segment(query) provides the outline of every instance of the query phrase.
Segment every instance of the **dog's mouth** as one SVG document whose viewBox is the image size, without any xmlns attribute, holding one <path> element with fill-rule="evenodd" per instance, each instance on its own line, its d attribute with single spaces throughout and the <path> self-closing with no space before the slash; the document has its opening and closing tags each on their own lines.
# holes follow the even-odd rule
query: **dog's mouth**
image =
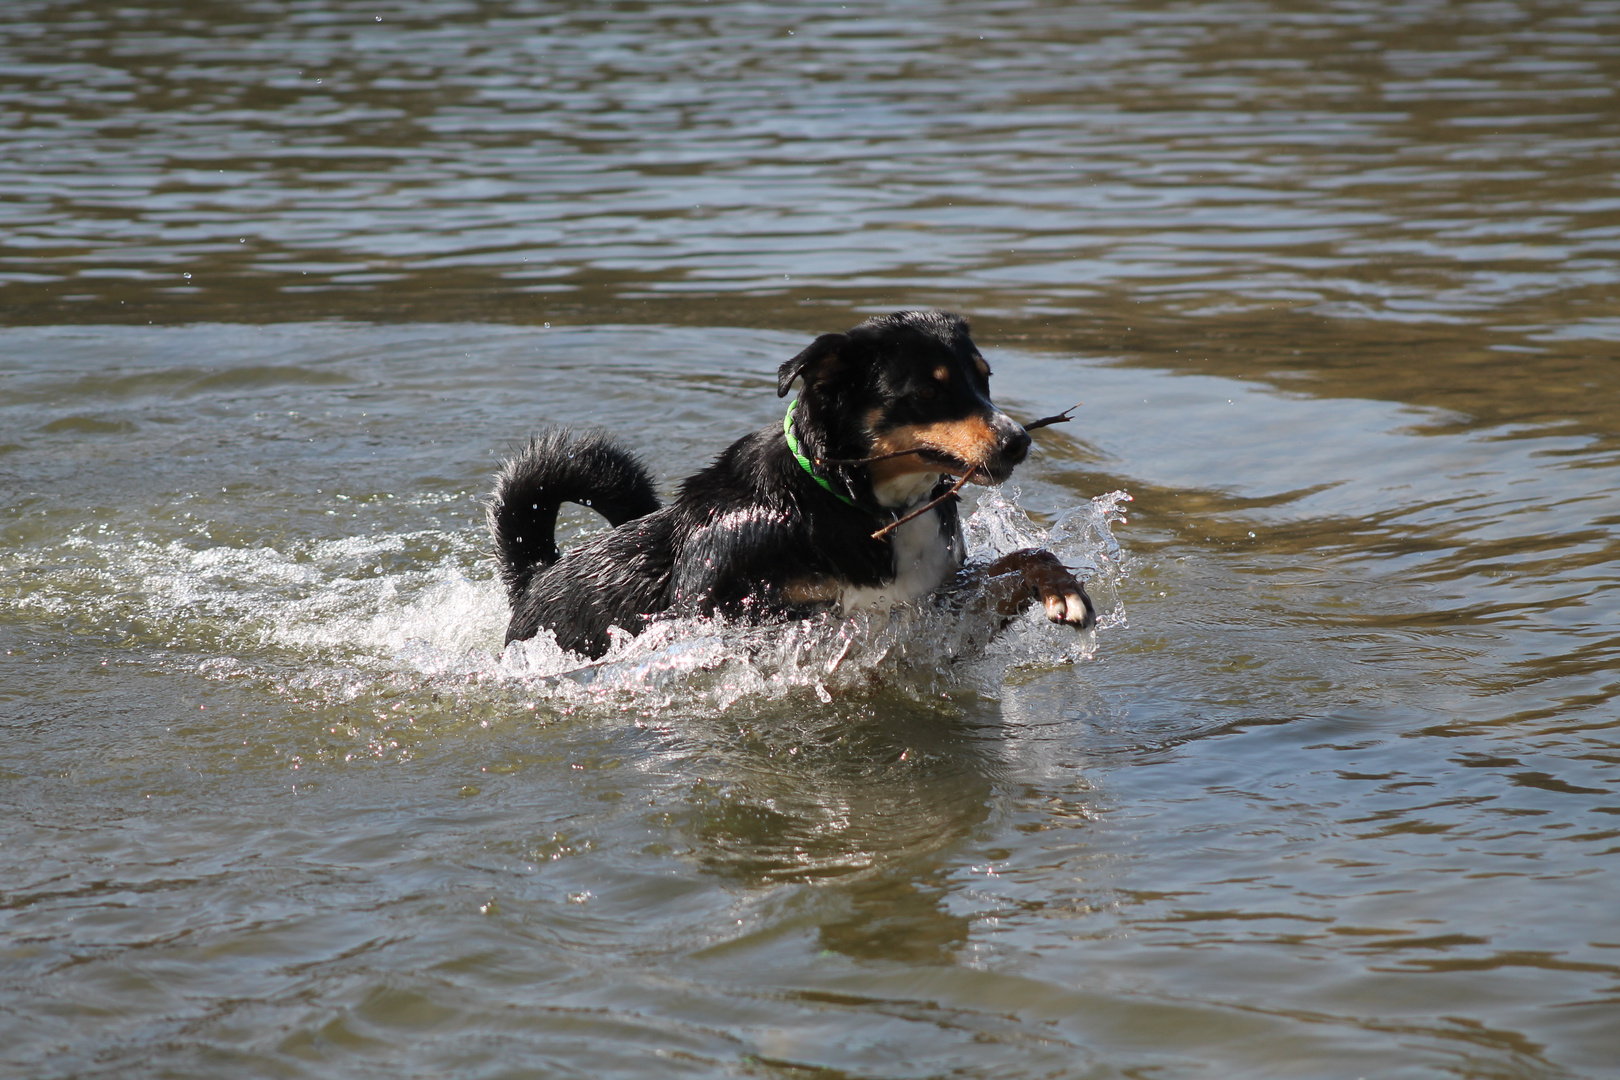
<svg viewBox="0 0 1620 1080">
<path fill-rule="evenodd" d="M 880 432 L 873 440 L 874 474 L 885 477 L 910 472 L 933 471 L 947 473 L 980 484 L 998 484 L 1004 482 L 1027 455 L 1031 439 L 1022 427 L 1003 414 L 994 412 L 958 420 L 897 427 Z"/>
<path fill-rule="evenodd" d="M 918 458 L 926 464 L 937 468 L 942 472 L 959 477 L 970 474 L 967 482 L 983 485 L 999 484 L 1005 482 L 1012 474 L 1017 462 L 1008 460 L 1002 455 L 997 455 L 991 462 L 969 463 L 950 453 L 932 448 L 923 448 L 918 451 Z"/>
</svg>

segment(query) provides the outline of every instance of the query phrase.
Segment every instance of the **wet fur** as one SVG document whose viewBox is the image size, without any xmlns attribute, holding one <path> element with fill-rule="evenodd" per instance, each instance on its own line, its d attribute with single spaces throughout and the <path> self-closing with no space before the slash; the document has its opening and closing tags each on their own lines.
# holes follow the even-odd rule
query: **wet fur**
<svg viewBox="0 0 1620 1080">
<path fill-rule="evenodd" d="M 961 566 L 963 551 L 955 496 L 880 540 L 871 534 L 913 506 L 947 491 L 953 476 L 974 465 L 998 483 L 1025 457 L 1030 438 L 988 401 L 987 369 L 960 316 L 936 312 L 903 312 L 865 322 L 847 333 L 823 335 L 779 369 L 779 396 L 803 381 L 793 426 L 802 452 L 813 459 L 854 460 L 885 450 L 924 445 L 928 450 L 883 465 L 827 465 L 818 470 L 847 503 L 815 482 L 792 455 L 779 422 L 742 437 L 684 483 L 669 506 L 660 506 L 646 468 L 606 434 L 550 430 L 502 466 L 488 510 L 497 564 L 512 608 L 506 641 L 528 639 L 545 627 L 564 648 L 596 658 L 608 650 L 612 625 L 637 634 L 659 615 L 723 614 L 747 618 L 789 618 L 916 599 L 946 584 Z M 615 528 L 560 554 L 553 540 L 557 511 L 563 501 L 587 505 L 606 516 Z M 1017 605 L 1047 593 L 1032 576 Z M 1057 560 L 1040 552 L 1048 579 Z M 1085 591 L 1059 568 L 1081 598 Z"/>
</svg>

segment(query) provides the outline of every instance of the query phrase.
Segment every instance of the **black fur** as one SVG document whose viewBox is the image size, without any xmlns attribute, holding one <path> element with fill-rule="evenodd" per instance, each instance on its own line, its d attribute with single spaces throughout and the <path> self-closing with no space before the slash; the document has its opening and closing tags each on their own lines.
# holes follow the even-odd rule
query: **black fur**
<svg viewBox="0 0 1620 1080">
<path fill-rule="evenodd" d="M 565 427 L 550 430 L 533 438 L 522 453 L 504 462 L 496 480 L 496 496 L 487 507 L 487 518 L 494 541 L 497 566 L 511 602 L 515 607 L 535 573 L 555 563 L 560 556 L 554 539 L 556 516 L 562 504 L 569 501 L 595 509 L 616 526 L 658 510 L 660 505 L 646 469 L 636 457 L 601 434 L 580 435 Z"/>
<path fill-rule="evenodd" d="M 739 439 L 706 468 L 687 479 L 670 505 L 660 508 L 645 470 L 635 458 L 605 437 L 558 430 L 543 434 L 501 469 L 488 513 L 499 571 L 513 608 L 506 641 L 525 639 L 548 627 L 564 647 L 596 658 L 608 650 L 610 625 L 636 633 L 662 613 L 763 617 L 802 616 L 831 605 L 826 595 L 806 597 L 806 582 L 824 590 L 884 586 L 897 579 L 895 538 L 873 539 L 873 532 L 905 511 L 880 502 L 868 466 L 828 465 L 820 470 L 838 496 L 824 488 L 796 462 L 778 421 Z M 823 335 L 779 370 L 779 394 L 803 380 L 794 426 L 803 453 L 817 459 L 859 459 L 870 455 L 875 436 L 903 425 L 941 424 L 969 416 L 994 419 L 1002 444 L 979 465 L 998 482 L 1024 457 L 1029 437 L 990 405 L 984 365 L 961 317 L 937 312 L 903 312 L 865 322 L 847 333 Z M 559 555 L 553 535 L 558 505 L 566 500 L 593 507 L 617 527 Z M 955 497 L 936 508 L 940 544 L 953 551 L 953 567 L 961 562 Z M 944 453 L 933 455 L 945 473 L 955 459 Z M 932 492 L 942 494 L 951 478 L 944 477 Z"/>
</svg>

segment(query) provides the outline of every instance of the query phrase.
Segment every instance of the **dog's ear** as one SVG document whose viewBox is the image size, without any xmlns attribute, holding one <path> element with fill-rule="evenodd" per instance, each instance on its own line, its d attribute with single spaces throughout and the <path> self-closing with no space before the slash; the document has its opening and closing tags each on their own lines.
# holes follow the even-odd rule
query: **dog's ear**
<svg viewBox="0 0 1620 1080">
<path fill-rule="evenodd" d="M 795 379 L 803 376 L 807 384 L 824 377 L 839 367 L 840 353 L 849 343 L 847 335 L 839 333 L 822 334 L 809 346 L 780 367 L 778 375 L 778 397 L 785 397 Z"/>
</svg>

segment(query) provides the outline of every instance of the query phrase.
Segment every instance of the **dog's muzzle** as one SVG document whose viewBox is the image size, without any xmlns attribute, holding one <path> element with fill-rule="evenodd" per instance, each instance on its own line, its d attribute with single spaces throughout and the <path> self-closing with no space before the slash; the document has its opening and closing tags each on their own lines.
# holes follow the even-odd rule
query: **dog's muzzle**
<svg viewBox="0 0 1620 1080">
<path fill-rule="evenodd" d="M 995 448 L 980 465 L 980 472 L 988 476 L 988 482 L 998 484 L 1004 482 L 1011 474 L 1014 468 L 1026 459 L 1032 440 L 1028 432 L 1009 416 L 997 410 L 991 416 L 988 425 L 995 437 Z"/>
</svg>

